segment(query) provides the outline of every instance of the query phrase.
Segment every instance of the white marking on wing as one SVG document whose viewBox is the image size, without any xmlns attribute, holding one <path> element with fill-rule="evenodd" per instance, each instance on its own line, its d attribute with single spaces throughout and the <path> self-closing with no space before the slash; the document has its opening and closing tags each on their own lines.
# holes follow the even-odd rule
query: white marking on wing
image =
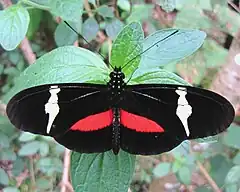
<svg viewBox="0 0 240 192">
<path fill-rule="evenodd" d="M 46 114 L 49 113 L 49 116 L 47 128 L 46 132 L 49 133 L 51 129 L 53 123 L 55 119 L 58 114 L 60 109 L 58 103 L 58 98 L 57 93 L 61 92 L 60 91 L 60 87 L 59 89 L 58 86 L 51 86 L 49 91 L 51 95 L 48 101 L 45 105 L 45 112 Z"/>
<path fill-rule="evenodd" d="M 192 113 L 192 108 L 189 104 L 185 96 L 187 95 L 187 93 L 186 88 L 179 87 L 175 92 L 179 95 L 178 104 L 178 106 L 176 112 L 177 115 L 181 121 L 185 129 L 186 135 L 189 136 L 190 134 L 189 128 L 188 125 L 188 118 Z"/>
</svg>

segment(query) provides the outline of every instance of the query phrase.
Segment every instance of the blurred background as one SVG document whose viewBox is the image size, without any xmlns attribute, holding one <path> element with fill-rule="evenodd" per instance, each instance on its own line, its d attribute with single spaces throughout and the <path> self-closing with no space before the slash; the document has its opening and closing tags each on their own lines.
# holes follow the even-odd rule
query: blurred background
<svg viewBox="0 0 240 192">
<path fill-rule="evenodd" d="M 202 140 L 203 143 L 193 142 L 185 142 L 174 151 L 156 156 L 138 156 L 134 176 L 129 191 L 136 192 L 187 191 L 206 192 L 240 192 L 240 59 L 235 55 L 240 54 L 240 0 L 130 0 L 84 0 L 82 16 L 74 15 L 71 11 L 71 7 L 66 7 L 64 13 L 76 18 L 76 22 L 70 22 L 71 26 L 85 37 L 91 44 L 87 44 L 82 39 L 63 23 L 50 0 L 22 0 L 21 2 L 27 7 L 30 15 L 30 21 L 26 37 L 17 48 L 12 51 L 6 51 L 0 47 L 0 184 L 0 190 L 5 192 L 54 191 L 68 192 L 73 191 L 68 175 L 70 152 L 49 138 L 18 131 L 9 122 L 5 113 L 6 106 L 2 100 L 14 84 L 17 76 L 29 65 L 33 64 L 37 58 L 57 47 L 68 45 L 74 45 L 86 48 L 94 51 L 99 50 L 107 59 L 113 42 L 120 30 L 127 24 L 133 21 L 140 21 L 146 37 L 157 30 L 167 28 L 193 28 L 202 30 L 207 33 L 207 38 L 201 48 L 193 55 L 178 63 L 174 63 L 164 66 L 166 70 L 176 73 L 194 86 L 203 87 L 219 93 L 228 98 L 234 106 L 236 111 L 236 118 L 228 131 L 208 141 Z M 0 0 L 0 6 L 2 10 L 18 2 L 9 0 Z M 80 0 L 70 1 L 75 2 Z"/>
</svg>

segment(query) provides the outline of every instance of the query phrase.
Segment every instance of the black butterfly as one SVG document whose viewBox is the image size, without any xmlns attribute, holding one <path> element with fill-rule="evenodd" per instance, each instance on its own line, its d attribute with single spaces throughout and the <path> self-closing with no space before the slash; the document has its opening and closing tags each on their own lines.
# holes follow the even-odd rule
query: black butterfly
<svg viewBox="0 0 240 192">
<path fill-rule="evenodd" d="M 216 93 L 206 90 L 189 86 L 168 84 L 149 84 L 129 85 L 122 70 L 122 67 L 114 67 L 110 75 L 110 79 L 105 85 L 101 84 L 81 83 L 66 83 L 46 84 L 26 89 L 19 92 L 11 99 L 7 106 L 7 114 L 11 122 L 19 129 L 38 134 L 52 136 L 56 141 L 72 150 L 83 153 L 104 152 L 109 150 L 113 150 L 114 154 L 118 154 L 119 150 L 121 149 L 132 154 L 141 154 L 145 155 L 158 154 L 172 149 L 187 139 L 193 139 L 215 135 L 227 129 L 233 120 L 234 116 L 234 108 L 228 100 Z M 178 32 L 176 29 L 174 32 L 165 38 L 165 39 Z M 158 47 L 158 42 L 153 45 Z"/>
</svg>

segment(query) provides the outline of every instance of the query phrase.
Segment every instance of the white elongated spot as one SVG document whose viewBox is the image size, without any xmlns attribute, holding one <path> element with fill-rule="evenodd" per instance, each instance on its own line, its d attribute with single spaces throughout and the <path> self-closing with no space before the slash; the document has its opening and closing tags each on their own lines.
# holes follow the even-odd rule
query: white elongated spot
<svg viewBox="0 0 240 192">
<path fill-rule="evenodd" d="M 45 112 L 46 114 L 49 113 L 49 117 L 48 121 L 47 128 L 46 132 L 49 133 L 51 129 L 53 123 L 55 119 L 58 114 L 60 109 L 58 103 L 58 97 L 57 93 L 61 92 L 60 91 L 60 87 L 59 89 L 58 86 L 51 86 L 49 91 L 51 95 L 50 96 L 49 100 L 48 101 L 45 105 Z"/>
<path fill-rule="evenodd" d="M 191 135 L 190 134 L 189 128 L 188 125 L 188 118 L 192 113 L 192 108 L 189 104 L 186 98 L 187 93 L 186 88 L 180 87 L 175 91 L 179 96 L 178 102 L 178 106 L 176 112 L 177 115 L 181 121 L 183 125 L 187 136 Z"/>
</svg>

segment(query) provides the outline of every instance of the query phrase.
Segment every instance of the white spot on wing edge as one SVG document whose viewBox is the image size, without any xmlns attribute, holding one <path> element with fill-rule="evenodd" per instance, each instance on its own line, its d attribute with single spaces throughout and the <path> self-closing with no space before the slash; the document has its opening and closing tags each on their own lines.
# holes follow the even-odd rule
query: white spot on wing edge
<svg viewBox="0 0 240 192">
<path fill-rule="evenodd" d="M 59 89 L 58 86 L 51 86 L 49 90 L 49 91 L 51 95 L 48 101 L 45 105 L 45 112 L 46 114 L 49 113 L 49 117 L 47 127 L 46 133 L 47 131 L 48 135 L 50 131 L 53 123 L 55 119 L 58 114 L 60 109 L 58 103 L 58 98 L 57 93 L 61 92 L 60 91 L 60 87 Z"/>
<path fill-rule="evenodd" d="M 190 134 L 189 128 L 188 125 L 188 118 L 192 113 L 192 108 L 189 104 L 186 98 L 187 92 L 186 88 L 182 87 L 178 87 L 178 88 L 175 92 L 179 95 L 178 102 L 178 106 L 176 112 L 177 115 L 181 121 L 183 125 L 187 136 L 191 135 Z"/>
</svg>

